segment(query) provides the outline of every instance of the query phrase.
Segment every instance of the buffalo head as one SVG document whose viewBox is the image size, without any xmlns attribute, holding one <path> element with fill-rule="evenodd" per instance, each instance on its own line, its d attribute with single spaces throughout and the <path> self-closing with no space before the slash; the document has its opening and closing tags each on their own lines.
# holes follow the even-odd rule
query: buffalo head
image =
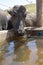
<svg viewBox="0 0 43 65">
<path fill-rule="evenodd" d="M 11 16 L 11 17 L 10 21 L 14 29 L 15 35 L 17 33 L 21 35 L 24 33 L 24 22 L 26 15 L 26 10 L 24 6 L 15 6 L 9 11 L 8 11 Z"/>
</svg>

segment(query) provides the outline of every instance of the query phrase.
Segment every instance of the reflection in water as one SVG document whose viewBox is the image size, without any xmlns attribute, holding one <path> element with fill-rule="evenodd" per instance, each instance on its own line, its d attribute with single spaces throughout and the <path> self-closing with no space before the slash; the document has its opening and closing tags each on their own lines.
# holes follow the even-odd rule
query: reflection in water
<svg viewBox="0 0 43 65">
<path fill-rule="evenodd" d="M 13 41 L 8 44 L 4 50 L 5 51 L 1 51 L 0 54 L 0 65 L 43 65 L 43 39 L 37 39 L 35 40 L 27 41 L 23 42 L 17 41 Z M 6 51 L 7 51 L 7 52 L 6 53 Z"/>
<path fill-rule="evenodd" d="M 38 53 L 38 61 L 36 61 L 40 64 L 38 65 L 43 65 L 43 39 L 39 39 L 35 42 L 37 42 L 37 46 L 38 50 L 37 55 Z"/>
<path fill-rule="evenodd" d="M 8 49 L 8 51 L 5 55 L 4 57 L 10 56 L 14 51 L 14 42 L 10 42 L 6 50 L 7 51 Z"/>
<path fill-rule="evenodd" d="M 29 65 L 35 65 L 35 61 L 36 62 L 38 58 L 37 55 L 37 51 L 36 40 L 35 40 L 28 42 L 27 45 L 29 48 L 31 52 L 30 54 Z M 36 65 L 37 65 L 37 64 L 36 63 Z"/>
</svg>

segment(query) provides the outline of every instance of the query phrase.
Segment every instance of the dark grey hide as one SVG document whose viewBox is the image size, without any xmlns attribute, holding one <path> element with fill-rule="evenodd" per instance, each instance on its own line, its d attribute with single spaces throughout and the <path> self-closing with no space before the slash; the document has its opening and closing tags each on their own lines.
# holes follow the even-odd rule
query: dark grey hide
<svg viewBox="0 0 43 65">
<path fill-rule="evenodd" d="M 4 11 L 0 9 L 0 30 L 7 30 L 7 25 L 8 27 L 7 23 L 8 23 L 7 17 Z"/>
<path fill-rule="evenodd" d="M 8 27 L 9 29 L 13 28 L 14 29 L 14 33 L 17 34 L 18 33 L 19 34 L 23 34 L 24 32 L 24 22 L 26 15 L 26 10 L 24 6 L 15 6 L 9 11 L 8 11 L 11 16 L 10 21 L 9 19 Z"/>
<path fill-rule="evenodd" d="M 36 19 L 36 14 L 34 13 L 29 13 L 31 14 L 27 13 L 26 15 L 25 22 L 26 27 L 33 26 L 31 27 L 35 26 L 36 28 L 37 24 Z"/>
</svg>

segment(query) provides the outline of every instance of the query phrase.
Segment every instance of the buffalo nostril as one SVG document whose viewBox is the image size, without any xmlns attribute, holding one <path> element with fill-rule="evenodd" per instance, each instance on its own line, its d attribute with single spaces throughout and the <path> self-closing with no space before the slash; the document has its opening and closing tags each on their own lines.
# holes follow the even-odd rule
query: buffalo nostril
<svg viewBox="0 0 43 65">
<path fill-rule="evenodd" d="M 22 30 L 18 30 L 19 35 L 21 32 L 22 34 Z"/>
<path fill-rule="evenodd" d="M 24 34 L 24 32 L 22 30 L 18 30 L 18 34 L 19 36 L 23 36 Z"/>
</svg>

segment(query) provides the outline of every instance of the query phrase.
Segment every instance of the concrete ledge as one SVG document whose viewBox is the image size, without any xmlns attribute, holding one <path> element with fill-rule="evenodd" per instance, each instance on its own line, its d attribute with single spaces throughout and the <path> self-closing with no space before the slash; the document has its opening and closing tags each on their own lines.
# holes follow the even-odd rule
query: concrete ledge
<svg viewBox="0 0 43 65">
<path fill-rule="evenodd" d="M 13 31 L 3 30 L 4 31 L 0 31 L 0 42 L 1 42 L 5 40 L 14 36 L 14 35 Z"/>
<path fill-rule="evenodd" d="M 30 31 L 28 30 L 32 30 L 36 31 L 37 30 L 38 31 L 43 30 L 43 27 L 24 27 L 24 29 Z"/>
<path fill-rule="evenodd" d="M 34 37 L 35 35 L 35 37 L 42 36 L 43 36 L 43 27 L 25 27 L 26 33 L 27 31 L 27 36 L 32 37 L 30 36 Z M 39 34 L 40 34 L 40 35 L 39 36 Z"/>
</svg>

